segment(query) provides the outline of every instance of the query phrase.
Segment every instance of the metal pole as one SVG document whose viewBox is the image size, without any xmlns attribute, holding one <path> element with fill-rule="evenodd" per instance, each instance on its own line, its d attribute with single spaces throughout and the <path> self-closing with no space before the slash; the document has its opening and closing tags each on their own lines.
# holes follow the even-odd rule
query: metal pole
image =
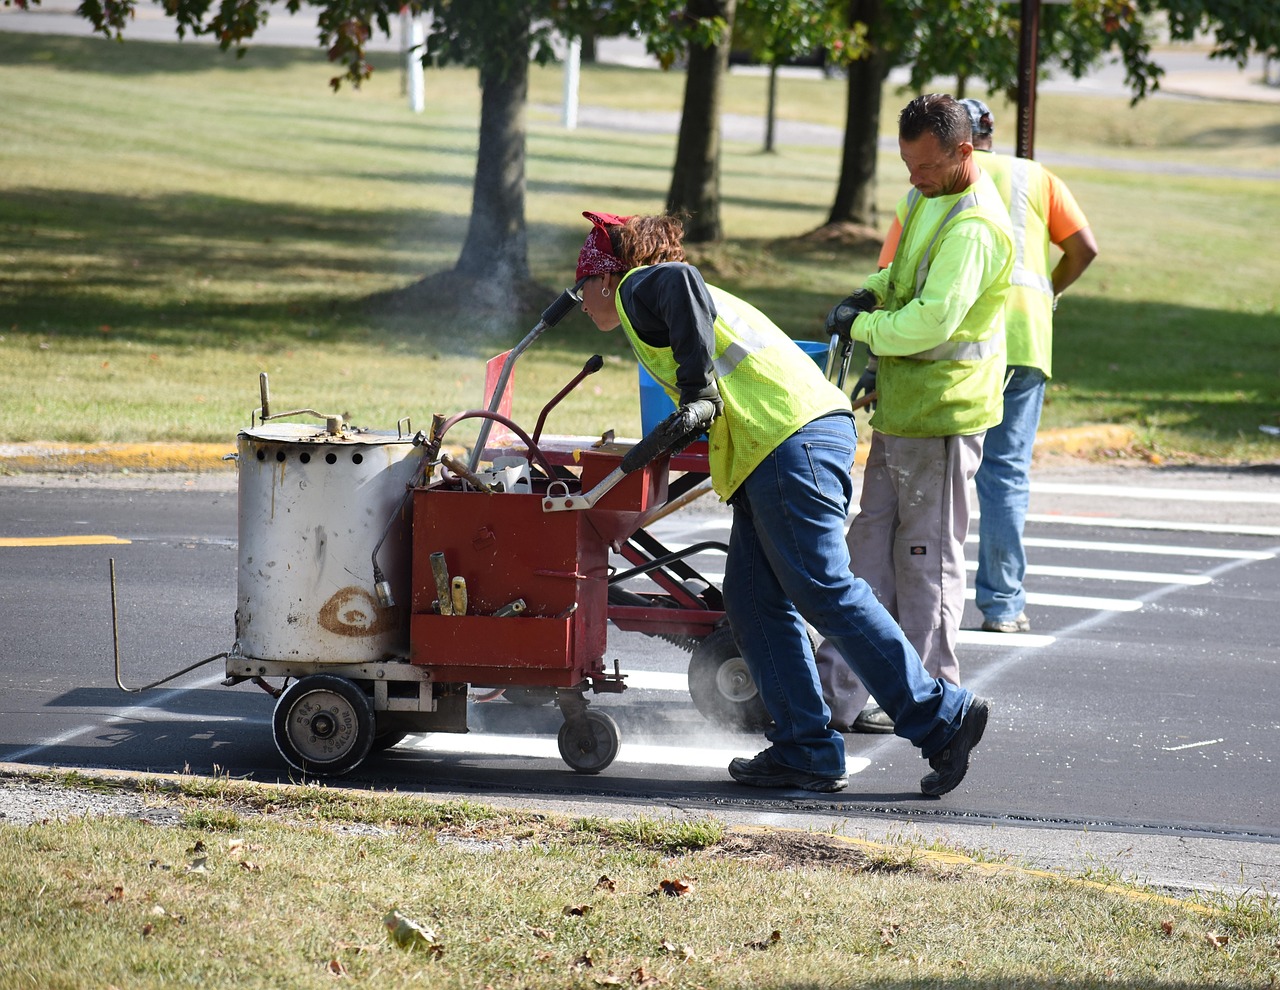
<svg viewBox="0 0 1280 990">
<path fill-rule="evenodd" d="M 1023 158 L 1032 158 L 1034 151 L 1035 109 L 1038 68 L 1038 47 L 1040 0 L 1021 0 L 1020 46 L 1019 51 L 1016 155 Z"/>
<path fill-rule="evenodd" d="M 407 66 L 410 107 L 413 113 L 421 113 L 424 109 L 424 75 L 422 61 L 424 38 L 423 27 L 418 17 L 413 17 L 410 22 L 409 49 L 407 53 Z"/>
<path fill-rule="evenodd" d="M 563 96 L 562 123 L 566 130 L 575 130 L 578 122 L 581 54 L 581 40 L 575 37 L 569 40 L 565 61 Z"/>
</svg>

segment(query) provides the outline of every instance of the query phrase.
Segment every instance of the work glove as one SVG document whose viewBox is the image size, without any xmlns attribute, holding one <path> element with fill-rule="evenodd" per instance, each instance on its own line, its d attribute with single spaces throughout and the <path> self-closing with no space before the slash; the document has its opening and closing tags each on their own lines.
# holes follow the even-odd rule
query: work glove
<svg viewBox="0 0 1280 990">
<path fill-rule="evenodd" d="M 874 292 L 868 289 L 860 289 L 839 302 L 829 312 L 826 323 L 826 329 L 829 335 L 838 336 L 843 340 L 850 340 L 851 325 L 859 314 L 874 310 L 878 303 Z"/>
<path fill-rule="evenodd" d="M 702 399 L 683 404 L 659 424 L 623 457 L 620 466 L 624 473 L 635 471 L 665 453 L 676 454 L 682 451 L 704 433 L 717 415 L 716 404 L 710 399 Z"/>
<path fill-rule="evenodd" d="M 860 395 L 872 395 L 876 389 L 876 378 L 877 372 L 874 366 L 869 365 L 863 372 L 854 386 L 850 396 L 851 402 L 857 402 Z M 873 412 L 877 406 L 874 400 L 867 403 L 867 407 Z"/>
</svg>

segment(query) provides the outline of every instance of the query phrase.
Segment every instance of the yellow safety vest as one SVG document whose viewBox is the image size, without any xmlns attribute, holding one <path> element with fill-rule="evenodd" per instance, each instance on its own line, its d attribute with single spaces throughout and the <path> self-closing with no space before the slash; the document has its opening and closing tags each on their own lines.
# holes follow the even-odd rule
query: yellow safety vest
<svg viewBox="0 0 1280 990">
<path fill-rule="evenodd" d="M 713 371 L 725 409 L 708 430 L 709 466 L 713 488 L 722 500 L 728 500 L 744 480 L 784 440 L 805 424 L 823 415 L 850 408 L 848 396 L 825 377 L 812 358 L 758 309 L 730 294 L 711 285 L 706 286 L 715 305 Z M 623 307 L 619 291 L 617 307 L 621 325 L 639 361 L 677 404 L 680 398 L 676 380 L 678 367 L 671 347 L 651 347 L 638 337 Z M 624 279 L 640 269 L 632 269 Z"/>
<path fill-rule="evenodd" d="M 882 397 L 871 420 L 872 427 L 887 434 L 906 437 L 935 437 L 978 433 L 1001 422 L 1003 408 L 1002 391 L 1005 368 L 1004 303 L 1012 261 L 1011 231 L 1007 213 L 990 178 L 982 174 L 964 193 L 946 197 L 925 198 L 914 187 L 908 195 L 902 235 L 892 265 L 867 280 L 889 314 L 902 309 L 920 294 L 928 277 L 936 246 L 954 224 L 980 218 L 1003 237 L 1008 251 L 1003 272 L 973 306 L 960 326 L 943 343 L 911 355 L 878 355 L 877 386 Z M 876 321 L 881 312 L 860 317 L 854 331 L 860 339 L 867 339 L 858 329 L 864 320 Z"/>
<path fill-rule="evenodd" d="M 1049 263 L 1051 242 L 1048 224 L 1050 184 L 1043 168 L 1032 160 L 982 152 L 978 163 L 992 178 L 1009 211 L 1013 229 L 1015 254 L 1009 294 L 1005 303 L 1007 364 L 1037 367 L 1047 376 L 1051 375 L 1053 300 L 1054 293 Z"/>
</svg>

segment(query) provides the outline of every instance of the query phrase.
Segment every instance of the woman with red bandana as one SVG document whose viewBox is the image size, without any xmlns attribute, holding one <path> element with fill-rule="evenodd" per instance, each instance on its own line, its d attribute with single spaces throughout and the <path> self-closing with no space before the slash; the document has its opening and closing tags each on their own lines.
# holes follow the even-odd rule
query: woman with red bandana
<svg viewBox="0 0 1280 990">
<path fill-rule="evenodd" d="M 705 282 L 697 269 L 685 262 L 680 221 L 664 216 L 627 217 L 587 212 L 592 228 L 579 256 L 575 288 L 584 310 L 602 332 L 621 326 L 640 362 L 686 413 L 709 403 L 715 414 L 707 429 L 710 476 L 717 494 L 732 506 L 733 517 L 723 590 L 727 618 L 773 724 L 766 734 L 771 745 L 752 759 L 733 759 L 729 775 L 744 785 L 831 792 L 847 787 L 843 736 L 830 727 L 805 620 L 832 643 L 894 719 L 896 733 L 919 747 L 932 766 L 920 783 L 924 794 L 943 795 L 961 782 L 986 723 L 988 704 L 967 690 L 930 677 L 893 619 L 851 568 L 843 530 L 852 495 L 851 471 L 857 439 L 848 399 L 781 330 L 753 306 Z"/>
</svg>

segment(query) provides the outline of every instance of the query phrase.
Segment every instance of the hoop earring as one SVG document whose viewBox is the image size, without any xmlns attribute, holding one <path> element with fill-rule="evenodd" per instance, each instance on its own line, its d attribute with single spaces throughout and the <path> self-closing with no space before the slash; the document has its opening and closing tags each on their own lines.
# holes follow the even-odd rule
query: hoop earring
<svg viewBox="0 0 1280 990">
<path fill-rule="evenodd" d="M 601 289 L 601 293 L 602 297 L 610 297 L 612 290 L 606 285 L 602 285 Z"/>
</svg>

